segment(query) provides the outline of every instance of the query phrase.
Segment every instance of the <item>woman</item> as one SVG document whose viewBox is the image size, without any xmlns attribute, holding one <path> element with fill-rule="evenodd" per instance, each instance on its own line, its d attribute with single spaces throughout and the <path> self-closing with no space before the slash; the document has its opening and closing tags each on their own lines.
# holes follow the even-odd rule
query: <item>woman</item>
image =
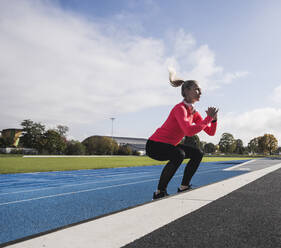
<svg viewBox="0 0 281 248">
<path fill-rule="evenodd" d="M 181 93 L 183 97 L 183 101 L 174 106 L 167 119 L 161 127 L 157 129 L 154 133 L 148 140 L 146 146 L 146 154 L 153 159 L 161 161 L 169 160 L 162 172 L 160 178 L 157 191 L 153 193 L 153 199 L 156 199 L 164 197 L 168 195 L 167 188 L 169 182 L 185 158 L 191 158 L 185 168 L 184 173 L 180 187 L 178 188 L 178 192 L 182 192 L 191 189 L 190 180 L 195 173 L 202 159 L 203 154 L 199 149 L 187 146 L 183 144 L 179 144 L 184 136 L 193 136 L 203 130 L 209 135 L 215 135 L 217 124 L 217 114 L 218 110 L 214 107 L 209 107 L 206 112 L 207 116 L 204 120 L 199 113 L 194 109 L 193 104 L 200 100 L 201 90 L 198 83 L 194 80 L 185 81 L 180 79 L 175 78 L 176 74 L 175 71 L 170 70 L 169 77 L 170 82 L 173 87 L 177 87 L 181 86 Z"/>
</svg>

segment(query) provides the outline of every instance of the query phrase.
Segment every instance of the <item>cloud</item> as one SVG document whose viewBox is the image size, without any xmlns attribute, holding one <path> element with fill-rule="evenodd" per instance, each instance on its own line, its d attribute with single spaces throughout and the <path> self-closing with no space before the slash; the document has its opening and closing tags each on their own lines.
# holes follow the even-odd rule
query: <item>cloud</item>
<svg viewBox="0 0 281 248">
<path fill-rule="evenodd" d="M 233 80 L 243 77 L 247 76 L 250 73 L 246 71 L 242 71 L 240 72 L 230 73 L 226 73 L 223 77 L 221 81 L 223 83 L 228 84 L 232 82 Z"/>
<path fill-rule="evenodd" d="M 233 134 L 235 139 L 242 139 L 245 145 L 247 145 L 251 139 L 256 138 L 254 137 L 262 136 L 266 133 L 272 134 L 276 137 L 278 141 L 280 147 L 281 141 L 280 127 L 281 125 L 281 108 L 259 108 L 254 110 L 239 114 L 235 113 L 230 113 L 222 117 L 219 122 L 219 126 L 218 130 L 222 130 L 229 133 Z M 223 132 L 219 131 L 218 134 L 219 138 L 222 133 Z"/>
<path fill-rule="evenodd" d="M 1 128 L 13 126 L 20 121 L 27 118 L 45 123 L 75 125 L 93 123 L 109 116 L 123 113 L 137 111 L 144 108 L 169 104 L 178 100 L 180 95 L 178 91 L 172 89 L 168 83 L 168 74 L 167 67 L 173 63 L 186 78 L 193 77 L 202 82 L 206 88 L 214 88 L 222 86 L 225 77 L 229 83 L 243 75 L 236 73 L 224 73 L 224 69 L 215 63 L 215 54 L 207 45 L 197 46 L 194 37 L 182 30 L 178 31 L 174 39 L 174 51 L 172 55 L 167 54 L 167 45 L 164 40 L 136 35 L 119 26 L 118 33 L 114 24 L 93 22 L 74 13 L 61 9 L 47 1 L 35 1 L 31 0 L 17 1 L 3 0 L 0 4 L 0 55 L 0 99 L 1 111 Z"/>
<path fill-rule="evenodd" d="M 184 78 L 189 79 L 195 79 L 200 82 L 201 86 L 205 89 L 211 90 L 219 88 L 224 84 L 227 84 L 231 83 L 235 80 L 244 77 L 248 75 L 248 71 L 240 71 L 231 73 L 229 72 L 225 72 L 223 67 L 216 64 L 215 53 L 206 44 L 197 46 L 195 38 L 190 34 L 186 33 L 181 29 L 174 35 L 175 37 L 173 53 L 174 59 L 171 63 L 175 63 L 175 67 L 179 68 Z"/>
</svg>

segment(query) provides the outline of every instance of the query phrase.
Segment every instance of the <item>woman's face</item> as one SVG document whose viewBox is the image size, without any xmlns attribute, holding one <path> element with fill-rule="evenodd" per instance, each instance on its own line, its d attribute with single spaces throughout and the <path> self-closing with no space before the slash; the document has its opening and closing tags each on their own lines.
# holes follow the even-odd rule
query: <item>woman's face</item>
<svg viewBox="0 0 281 248">
<path fill-rule="evenodd" d="M 184 90 L 185 96 L 186 101 L 191 103 L 195 103 L 195 102 L 200 100 L 201 93 L 201 89 L 198 84 L 194 84 L 189 88 L 187 88 Z"/>
</svg>

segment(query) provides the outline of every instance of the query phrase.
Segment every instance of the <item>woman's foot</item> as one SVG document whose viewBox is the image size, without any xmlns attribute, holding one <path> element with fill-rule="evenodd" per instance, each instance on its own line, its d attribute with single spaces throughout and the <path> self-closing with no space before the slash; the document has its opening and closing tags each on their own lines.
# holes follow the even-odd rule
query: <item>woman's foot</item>
<svg viewBox="0 0 281 248">
<path fill-rule="evenodd" d="M 189 185 L 185 186 L 187 185 L 181 185 L 179 189 L 178 187 L 178 193 L 190 190 L 192 189 L 192 185 L 191 184 Z"/>
<path fill-rule="evenodd" d="M 157 190 L 159 191 L 153 193 L 153 200 L 162 198 L 168 196 L 169 196 L 169 195 L 166 190 L 161 191 Z"/>
</svg>

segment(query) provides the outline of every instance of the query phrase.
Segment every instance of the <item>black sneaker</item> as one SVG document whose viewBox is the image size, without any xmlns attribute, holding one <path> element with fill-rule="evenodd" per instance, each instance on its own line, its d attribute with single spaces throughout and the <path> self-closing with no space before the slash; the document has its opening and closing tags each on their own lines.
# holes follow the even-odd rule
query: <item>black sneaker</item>
<svg viewBox="0 0 281 248">
<path fill-rule="evenodd" d="M 178 189 L 177 193 L 178 191 L 178 193 L 190 190 L 192 189 L 192 185 L 191 184 L 189 185 L 188 186 L 186 189 L 182 190 L 179 188 Z"/>
<path fill-rule="evenodd" d="M 166 190 L 162 191 L 159 192 L 161 193 L 156 194 L 154 191 L 153 195 L 153 200 L 162 198 L 168 196 L 169 196 L 169 195 Z"/>
</svg>

